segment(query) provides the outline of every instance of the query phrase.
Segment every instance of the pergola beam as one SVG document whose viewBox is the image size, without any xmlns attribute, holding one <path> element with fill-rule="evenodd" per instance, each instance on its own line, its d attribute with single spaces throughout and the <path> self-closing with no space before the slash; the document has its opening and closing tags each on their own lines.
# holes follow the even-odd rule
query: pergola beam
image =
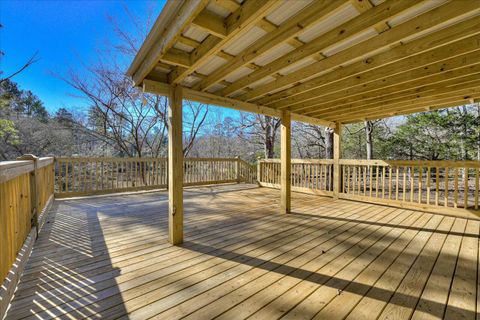
<svg viewBox="0 0 480 320">
<path fill-rule="evenodd" d="M 440 24 L 453 19 L 458 19 L 465 15 L 480 11 L 476 3 L 462 1 L 449 3 L 427 12 L 380 34 L 368 40 L 359 43 L 315 63 L 302 68 L 285 76 L 244 94 L 238 97 L 239 100 L 249 101 L 267 94 L 272 91 L 292 85 L 305 79 L 307 79 L 327 70 L 332 70 L 352 61 L 357 61 L 363 57 L 367 57 L 377 51 L 388 47 L 422 31 L 425 31 Z M 395 3 L 407 3 L 402 0 Z M 261 77 L 267 76 L 271 69 L 266 74 Z M 373 15 L 367 15 L 370 19 Z M 255 79 L 249 79 L 250 82 Z"/>
<path fill-rule="evenodd" d="M 267 64 L 260 69 L 238 80 L 222 91 L 222 94 L 231 94 L 246 87 L 250 84 L 263 78 L 271 75 L 290 65 L 294 61 L 299 61 L 308 57 L 316 55 L 323 50 L 332 45 L 340 41 L 345 40 L 360 32 L 364 31 L 374 26 L 380 22 L 386 21 L 393 16 L 407 9 L 418 2 L 411 0 L 399 1 L 389 0 L 372 9 L 365 12 L 353 19 L 333 29 L 300 47 Z M 253 92 L 241 95 L 239 99 L 246 100 L 250 100 L 258 96 L 281 87 L 276 85 L 277 82 L 283 83 L 287 79 L 291 79 L 290 74 L 274 82 L 273 88 L 268 84 L 252 91 Z M 261 89 L 265 87 L 268 87 L 268 92 Z M 257 96 L 256 92 L 261 92 Z M 356 53 L 358 57 L 358 50 Z M 318 72 L 325 70 L 319 70 Z"/>
<path fill-rule="evenodd" d="M 359 76 L 354 76 L 336 83 L 336 87 L 328 86 L 319 90 L 313 90 L 270 104 L 271 107 L 282 109 L 287 108 L 293 112 L 309 108 L 314 105 L 325 104 L 338 104 L 346 100 L 358 101 L 358 95 L 374 94 L 375 91 L 388 89 L 394 90 L 400 86 L 405 87 L 413 87 L 427 83 L 433 82 L 437 79 L 448 77 L 448 71 L 467 66 L 480 62 L 480 35 L 476 35 L 467 39 L 423 53 L 403 59 L 395 63 L 363 73 Z"/>
<path fill-rule="evenodd" d="M 443 99 L 426 103 L 421 103 L 419 104 L 396 109 L 396 111 L 389 113 L 391 114 L 386 115 L 384 110 L 380 112 L 367 112 L 360 117 L 358 116 L 354 116 L 347 118 L 342 119 L 343 124 L 356 123 L 368 120 L 374 120 L 381 119 L 387 117 L 391 117 L 403 115 L 407 115 L 420 112 L 427 112 L 444 108 L 448 108 L 471 103 L 472 99 L 478 101 L 480 98 L 480 93 L 475 97 L 467 96 L 461 99 L 457 98 L 451 98 Z"/>
<path fill-rule="evenodd" d="M 412 41 L 390 49 L 337 70 L 301 83 L 295 86 L 255 100 L 257 104 L 270 105 L 280 102 L 277 107 L 286 106 L 310 98 L 316 91 L 326 94 L 372 81 L 388 75 L 392 75 L 402 71 L 406 71 L 419 66 L 450 58 L 469 51 L 463 51 L 463 45 L 469 45 L 466 43 L 453 47 L 449 45 L 480 33 L 480 22 L 478 18 L 467 20 Z"/>
<path fill-rule="evenodd" d="M 292 39 L 304 29 L 316 22 L 319 17 L 324 17 L 336 11 L 340 8 L 339 3 L 335 1 L 325 0 L 317 1 L 303 9 L 303 10 L 286 21 L 279 27 L 269 33 L 244 50 L 226 64 L 218 69 L 203 81 L 193 88 L 202 91 L 207 89 L 222 80 L 232 72 L 237 69 L 249 63 L 257 57 L 267 52 L 277 46 Z M 231 91 L 224 90 L 222 95 L 228 95 Z M 347 2 L 347 0 L 341 1 Z"/>
<path fill-rule="evenodd" d="M 218 37 L 223 39 L 227 37 L 227 27 L 222 17 L 217 15 L 206 9 L 204 9 L 192 22 L 192 24 L 200 28 L 214 36 Z"/>
<path fill-rule="evenodd" d="M 454 70 L 446 71 L 430 77 L 420 78 L 413 81 L 398 85 L 385 88 L 380 87 L 375 90 L 357 94 L 340 99 L 325 102 L 321 99 L 316 103 L 313 101 L 308 104 L 308 107 L 300 108 L 292 108 L 292 111 L 307 114 L 318 114 L 318 116 L 324 113 L 329 113 L 340 110 L 344 107 L 350 107 L 367 105 L 373 102 L 383 102 L 387 103 L 390 99 L 403 96 L 407 94 L 416 94 L 435 89 L 439 90 L 443 89 L 446 93 L 452 89 L 446 86 L 450 86 L 463 81 L 472 81 L 480 79 L 480 60 L 471 60 L 477 64 L 464 66 Z"/>
<path fill-rule="evenodd" d="M 183 79 L 194 71 L 201 64 L 213 54 L 215 54 L 220 51 L 222 47 L 236 35 L 255 24 L 262 19 L 268 11 L 280 5 L 280 1 L 270 0 L 246 0 L 237 10 L 227 17 L 223 23 L 225 27 L 226 33 L 226 37 L 219 37 L 213 34 L 209 35 L 190 55 L 192 64 L 189 68 L 185 69 L 176 68 L 168 75 L 169 83 L 176 84 L 180 83 Z"/>
<path fill-rule="evenodd" d="M 183 30 L 203 9 L 208 4 L 208 0 L 199 0 L 195 1 L 186 1 L 178 8 L 173 9 L 164 17 L 160 15 L 155 24 L 153 33 L 147 38 L 127 73 L 131 75 L 135 84 L 140 84 L 147 75 L 164 54 L 173 46 L 180 36 L 180 30 Z M 156 41 L 161 37 L 163 41 Z M 170 21 L 169 15 L 173 17 Z M 143 60 L 139 61 L 143 56 Z"/>
<path fill-rule="evenodd" d="M 382 108 L 385 106 L 393 107 L 402 105 L 408 101 L 429 101 L 439 96 L 444 97 L 456 97 L 458 98 L 476 91 L 480 86 L 480 73 L 464 78 L 459 78 L 457 82 L 449 81 L 447 82 L 451 84 L 447 87 L 440 87 L 436 89 L 433 86 L 429 87 L 422 91 L 415 92 L 416 90 L 399 93 L 396 95 L 388 97 L 380 97 L 373 99 L 368 103 L 352 104 L 339 107 L 335 109 L 324 112 L 320 110 L 312 113 L 319 117 L 331 118 L 333 117 L 338 118 L 368 111 L 368 110 L 376 108 Z M 342 114 L 338 117 L 338 113 Z"/>
<path fill-rule="evenodd" d="M 358 122 L 366 119 L 391 117 L 399 115 L 432 110 L 441 108 L 442 107 L 448 107 L 470 103 L 470 99 L 475 99 L 480 97 L 480 87 L 470 89 L 457 91 L 455 95 L 451 93 L 437 95 L 432 97 L 427 97 L 403 101 L 392 104 L 381 105 L 370 108 L 366 108 L 360 111 L 349 113 L 344 112 L 342 116 L 334 117 L 345 123 L 350 122 Z M 389 113 L 386 113 L 386 110 L 393 110 Z"/>
<path fill-rule="evenodd" d="M 289 111 L 292 120 L 333 127 L 336 122 L 345 122 L 380 116 L 388 117 L 403 112 L 423 111 L 421 103 L 429 104 L 463 100 L 466 95 L 475 98 L 480 67 L 480 7 L 476 0 L 434 2 L 413 0 L 375 2 L 362 0 L 317 1 L 289 6 L 282 1 L 272 0 L 246 0 L 241 3 L 233 0 L 170 0 L 167 4 L 129 70 L 137 85 L 144 85 L 146 90 L 167 95 L 171 85 L 181 85 L 190 100 L 282 118 L 283 110 Z M 239 40 L 249 36 L 256 40 L 244 44 Z M 209 34 L 194 32 L 200 28 Z"/>
<path fill-rule="evenodd" d="M 279 110 L 270 108 L 229 98 L 221 97 L 210 93 L 197 91 L 187 88 L 183 88 L 183 98 L 191 101 L 195 101 L 200 103 L 211 104 L 223 107 L 231 108 L 236 110 L 250 112 L 272 116 L 280 118 L 283 113 Z M 143 91 L 165 96 L 168 96 L 172 86 L 168 84 L 145 79 L 143 83 Z M 328 127 L 333 127 L 335 122 L 325 121 L 321 119 L 300 115 L 292 114 L 292 120 Z"/>
</svg>

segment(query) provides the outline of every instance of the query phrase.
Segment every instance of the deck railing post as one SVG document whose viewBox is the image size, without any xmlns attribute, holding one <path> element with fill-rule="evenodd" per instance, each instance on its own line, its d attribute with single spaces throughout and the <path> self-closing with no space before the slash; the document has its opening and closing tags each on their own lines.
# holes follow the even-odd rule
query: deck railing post
<svg viewBox="0 0 480 320">
<path fill-rule="evenodd" d="M 17 160 L 28 160 L 33 161 L 34 166 L 34 170 L 30 174 L 30 188 L 31 210 L 31 226 L 36 229 L 36 236 L 38 239 L 38 223 L 39 225 L 38 216 L 39 207 L 38 198 L 38 186 L 37 182 L 38 176 L 38 160 L 39 158 L 32 154 L 26 154 L 17 158 Z"/>
<path fill-rule="evenodd" d="M 260 185 L 261 185 L 261 159 L 259 156 L 257 159 L 257 184 Z"/>
<path fill-rule="evenodd" d="M 283 111 L 281 121 L 281 213 L 290 213 L 291 209 L 291 115 L 289 111 Z"/>
<path fill-rule="evenodd" d="M 241 161 L 239 156 L 236 156 L 235 159 L 236 159 L 235 163 L 236 179 L 237 183 L 240 183 L 241 181 L 240 163 L 240 161 Z"/>
<path fill-rule="evenodd" d="M 342 187 L 341 184 L 342 179 L 340 162 L 341 154 L 341 143 L 342 123 L 337 122 L 334 129 L 334 137 L 333 152 L 334 157 L 333 174 L 333 198 L 338 199 Z"/>
</svg>

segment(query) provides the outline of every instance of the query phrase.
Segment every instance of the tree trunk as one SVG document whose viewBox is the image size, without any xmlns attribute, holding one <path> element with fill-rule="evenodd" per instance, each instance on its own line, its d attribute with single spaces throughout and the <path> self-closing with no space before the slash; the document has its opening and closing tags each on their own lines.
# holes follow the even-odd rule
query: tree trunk
<svg viewBox="0 0 480 320">
<path fill-rule="evenodd" d="M 265 159 L 269 159 L 274 157 L 274 142 L 275 144 L 273 133 L 272 121 L 271 117 L 265 116 L 265 125 L 266 123 L 265 132 Z"/>
<path fill-rule="evenodd" d="M 328 159 L 333 159 L 333 150 L 334 130 L 331 128 L 325 128 L 325 158 Z"/>
<path fill-rule="evenodd" d="M 373 139 L 372 132 L 373 134 L 374 123 L 371 121 L 365 121 L 366 144 L 366 154 L 367 160 L 372 160 L 373 158 Z"/>
</svg>

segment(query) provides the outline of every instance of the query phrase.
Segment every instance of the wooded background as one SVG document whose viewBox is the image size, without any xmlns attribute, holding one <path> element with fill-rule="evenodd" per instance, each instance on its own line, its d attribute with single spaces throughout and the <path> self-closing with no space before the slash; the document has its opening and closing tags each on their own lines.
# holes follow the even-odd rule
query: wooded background
<svg viewBox="0 0 480 320">
<path fill-rule="evenodd" d="M 54 74 L 68 84 L 86 107 L 80 110 L 62 106 L 52 113 L 48 112 L 40 99 L 27 88 L 21 88 L 14 80 L 14 76 L 20 72 L 28 72 L 28 66 L 36 62 L 37 53 L 12 75 L 4 77 L 0 74 L 0 160 L 10 160 L 27 153 L 45 156 L 109 156 L 132 157 L 158 157 L 167 155 L 167 99 L 163 97 L 143 93 L 132 85 L 131 79 L 125 76 L 125 70 L 136 53 L 150 27 L 144 20 L 129 13 L 136 31 L 132 33 L 125 30 L 125 21 L 120 24 L 110 16 L 113 34 L 96 52 L 98 56 L 94 65 L 83 64 L 83 69 L 73 69 L 66 74 Z M 478 103 L 453 108 L 348 125 L 343 132 L 343 158 L 362 159 L 455 160 L 480 160 L 480 105 Z M 259 158 L 279 158 L 279 119 L 272 117 L 241 112 L 184 101 L 184 127 L 183 152 L 186 157 L 239 157 L 253 163 Z M 292 123 L 292 158 L 333 158 L 333 132 L 328 128 L 300 123 Z"/>
</svg>

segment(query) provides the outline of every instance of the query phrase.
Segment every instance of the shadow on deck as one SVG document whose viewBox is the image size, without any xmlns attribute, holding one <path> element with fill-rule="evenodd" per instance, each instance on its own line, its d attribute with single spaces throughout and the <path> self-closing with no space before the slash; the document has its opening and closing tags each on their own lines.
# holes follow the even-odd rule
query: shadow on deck
<svg viewBox="0 0 480 320">
<path fill-rule="evenodd" d="M 226 185 L 185 189 L 185 243 L 177 248 L 168 244 L 167 197 L 166 192 L 63 200 L 56 202 L 36 244 L 6 319 L 67 317 L 74 318 L 96 318 L 173 319 L 177 318 L 208 319 L 217 317 L 227 319 L 257 318 L 328 319 L 425 318 L 474 319 L 479 311 L 479 221 L 444 216 L 414 211 L 294 193 L 292 201 L 294 214 L 279 215 L 279 191 L 247 185 Z"/>
</svg>

